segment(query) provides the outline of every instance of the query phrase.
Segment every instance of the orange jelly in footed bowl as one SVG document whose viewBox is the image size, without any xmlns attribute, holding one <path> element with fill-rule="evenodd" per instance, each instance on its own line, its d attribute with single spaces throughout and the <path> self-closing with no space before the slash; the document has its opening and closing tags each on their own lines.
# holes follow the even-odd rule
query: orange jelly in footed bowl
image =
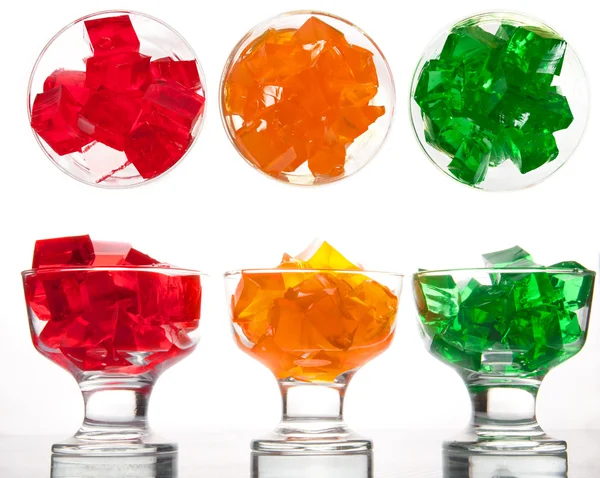
<svg viewBox="0 0 600 478">
<path fill-rule="evenodd" d="M 398 274 L 365 270 L 346 259 L 328 243 L 324 242 L 295 257 L 285 254 L 280 265 L 273 269 L 232 271 L 225 275 L 234 334 L 239 347 L 271 370 L 279 382 L 283 397 L 283 418 L 278 428 L 267 438 L 253 441 L 252 450 L 259 452 L 328 452 L 363 451 L 371 448 L 371 442 L 351 432 L 343 421 L 343 400 L 349 380 L 360 367 L 387 349 L 393 337 L 402 277 Z"/>
</svg>

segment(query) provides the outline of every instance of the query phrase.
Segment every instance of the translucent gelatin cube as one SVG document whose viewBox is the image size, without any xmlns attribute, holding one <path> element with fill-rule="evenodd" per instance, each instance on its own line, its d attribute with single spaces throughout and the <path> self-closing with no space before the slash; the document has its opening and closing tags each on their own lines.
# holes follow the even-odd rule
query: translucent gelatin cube
<svg viewBox="0 0 600 478">
<path fill-rule="evenodd" d="M 84 146 L 90 143 L 92 139 L 78 128 L 78 115 L 82 107 L 63 85 L 36 95 L 31 112 L 31 125 L 35 132 L 60 156 L 81 151 Z"/>
<path fill-rule="evenodd" d="M 167 170 L 180 160 L 190 146 L 192 138 L 189 134 L 184 136 L 170 132 L 161 127 L 144 122 L 136 126 L 126 140 L 124 151 L 129 162 L 133 164 L 144 179 L 150 179 L 158 176 Z"/>
<path fill-rule="evenodd" d="M 104 89 L 93 94 L 87 103 L 81 111 L 78 124 L 80 129 L 97 141 L 120 151 L 124 150 L 126 139 L 140 115 L 142 102 L 140 98 L 136 96 Z"/>
<path fill-rule="evenodd" d="M 150 84 L 152 79 L 150 72 L 150 57 L 134 52 L 124 52 L 103 56 L 96 56 L 86 59 L 86 86 L 91 89 L 96 90 L 100 88 L 107 88 L 112 90 L 121 92 L 128 91 L 145 91 Z"/>
<path fill-rule="evenodd" d="M 154 80 L 170 81 L 175 82 L 190 90 L 196 90 L 202 87 L 197 64 L 195 60 L 175 60 L 166 56 L 150 62 L 150 68 L 152 76 Z"/>
<path fill-rule="evenodd" d="M 111 17 L 101 18 L 85 21 L 85 26 L 88 39 L 95 56 L 119 52 L 139 52 L 140 42 L 135 31 L 128 15 L 120 15 Z"/>
<path fill-rule="evenodd" d="M 66 88 L 73 97 L 80 105 L 84 105 L 88 99 L 91 93 L 89 89 L 85 86 L 86 78 L 86 73 L 83 71 L 66 70 L 61 68 L 56 70 L 46 78 L 43 87 L 44 92 L 48 91 L 59 86 Z"/>
</svg>

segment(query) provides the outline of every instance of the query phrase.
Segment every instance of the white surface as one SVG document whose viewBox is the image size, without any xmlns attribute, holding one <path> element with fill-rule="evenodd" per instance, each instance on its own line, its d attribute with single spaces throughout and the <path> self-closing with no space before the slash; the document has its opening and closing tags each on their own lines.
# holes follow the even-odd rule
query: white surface
<svg viewBox="0 0 600 478">
<path fill-rule="evenodd" d="M 3 67 L 0 136 L 2 142 L 1 231 L 0 307 L 0 433 L 71 434 L 83 419 L 79 390 L 70 375 L 36 353 L 30 341 L 19 273 L 30 265 L 34 239 L 88 233 L 97 239 L 131 241 L 137 248 L 165 261 L 214 274 L 209 310 L 202 319 L 203 337 L 197 352 L 167 372 L 159 381 L 151 404 L 151 418 L 154 428 L 165 435 L 216 428 L 252 427 L 266 430 L 274 426 L 280 412 L 277 385 L 265 368 L 236 349 L 230 335 L 220 274 L 230 268 L 275 266 L 283 252 L 297 253 L 316 236 L 326 238 L 350 257 L 371 268 L 410 272 L 419 267 L 480 265 L 478 254 L 519 244 L 545 264 L 573 258 L 597 269 L 600 228 L 597 214 L 600 167 L 596 137 L 600 124 L 593 107 L 586 137 L 573 158 L 555 176 L 532 189 L 508 194 L 483 193 L 457 184 L 435 169 L 421 151 L 408 123 L 408 91 L 413 69 L 427 43 L 446 25 L 472 13 L 498 7 L 499 2 L 472 0 L 412 2 L 319 0 L 313 1 L 268 0 L 191 3 L 180 0 L 162 1 L 129 0 L 125 6 L 162 18 L 186 37 L 199 55 L 208 79 L 208 115 L 200 139 L 190 156 L 171 174 L 150 185 L 123 191 L 105 191 L 85 186 L 64 175 L 47 160 L 33 138 L 27 124 L 25 94 L 29 71 L 42 47 L 60 27 L 88 12 L 123 6 L 121 2 L 63 0 L 59 2 L 15 2 L 5 8 L 5 26 L 0 29 Z M 217 106 L 217 90 L 221 69 L 231 49 L 246 31 L 267 17 L 286 10 L 315 7 L 346 17 L 371 34 L 388 58 L 396 79 L 398 105 L 391 135 L 378 157 L 359 174 L 333 185 L 314 188 L 294 188 L 263 177 L 238 157 L 222 129 Z M 389 351 L 360 371 L 348 390 L 347 421 L 355 428 L 462 428 L 468 418 L 468 396 L 457 375 L 427 354 L 418 333 L 409 283 L 405 288 L 396 339 Z M 539 419 L 549 432 L 555 429 L 600 427 L 600 327 L 593 316 L 589 340 L 584 352 L 550 373 L 541 389 Z M 583 2 L 505 0 L 502 7 L 536 15 L 563 34 L 579 53 L 593 88 L 599 75 L 597 22 L 593 3 Z"/>
<path fill-rule="evenodd" d="M 492 478 L 507 477 L 530 478 L 566 478 L 563 471 L 568 464 L 568 478 L 596 478 L 600 473 L 600 464 L 597 459 L 597 444 L 600 437 L 599 432 L 569 431 L 557 431 L 556 437 L 568 440 L 568 463 L 561 457 L 539 455 L 535 456 L 453 456 L 451 460 L 443 458 L 442 441 L 451 437 L 453 432 L 436 430 L 421 432 L 393 430 L 379 431 L 364 431 L 374 440 L 373 465 L 375 478 Z M 180 447 L 178 462 L 179 478 L 238 478 L 255 477 L 250 472 L 251 459 L 248 443 L 260 431 L 240 430 L 235 433 L 205 431 L 201 434 L 177 434 Z M 348 455 L 335 457 L 327 456 L 288 456 L 261 458 L 259 478 L 358 478 L 365 469 L 365 456 Z M 0 477 L 5 478 L 38 478 L 49 475 L 51 459 L 50 446 L 59 437 L 53 436 L 0 436 Z M 98 459 L 87 458 L 84 466 L 71 467 L 68 475 L 62 465 L 59 476 L 94 478 L 120 477 L 149 478 L 148 458 L 120 459 L 102 457 Z M 468 475 L 464 463 L 468 458 L 470 463 Z M 171 478 L 165 473 L 159 478 Z M 346 471 L 353 466 L 352 474 Z"/>
</svg>

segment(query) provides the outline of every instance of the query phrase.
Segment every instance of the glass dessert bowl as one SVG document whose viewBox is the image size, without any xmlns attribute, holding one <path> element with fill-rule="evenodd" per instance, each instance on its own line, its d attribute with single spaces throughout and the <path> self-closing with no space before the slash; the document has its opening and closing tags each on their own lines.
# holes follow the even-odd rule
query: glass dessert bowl
<svg viewBox="0 0 600 478">
<path fill-rule="evenodd" d="M 558 170 L 574 152 L 583 134 L 587 120 L 589 104 L 588 86 L 583 68 L 573 49 L 557 32 L 538 20 L 512 13 L 500 12 L 476 15 L 462 20 L 438 36 L 426 49 L 416 69 L 411 86 L 410 114 L 415 133 L 425 153 L 438 168 L 452 178 L 471 187 L 493 191 L 522 189 L 537 184 Z"/>
<path fill-rule="evenodd" d="M 79 431 L 70 439 L 54 444 L 52 453 L 77 456 L 107 455 L 126 456 L 176 452 L 178 445 L 165 441 L 153 433 L 148 424 L 147 407 L 154 384 L 162 372 L 192 352 L 197 344 L 203 281 L 199 272 L 163 265 L 126 244 L 91 241 L 88 236 L 37 241 L 33 269 L 22 273 L 31 334 L 34 346 L 41 354 L 70 372 L 77 381 L 82 392 L 85 406 L 85 418 Z"/>
<path fill-rule="evenodd" d="M 595 273 L 574 262 L 565 262 L 548 267 L 537 266 L 423 271 L 414 275 L 414 292 L 422 331 L 432 355 L 456 369 L 465 382 L 472 400 L 473 413 L 470 426 L 463 436 L 445 444 L 446 449 L 499 454 L 560 453 L 566 450 L 566 442 L 549 438 L 539 425 L 536 418 L 536 397 L 543 378 L 553 368 L 577 354 L 583 347 L 586 339 Z"/>
<path fill-rule="evenodd" d="M 66 174 L 86 184 L 109 188 L 119 188 L 139 185 L 163 175 L 181 161 L 196 140 L 203 122 L 206 83 L 202 69 L 192 48 L 176 31 L 159 20 L 144 14 L 124 11 L 107 11 L 89 15 L 75 21 L 58 32 L 43 49 L 34 66 L 28 87 L 28 111 L 30 123 L 38 143 L 53 163 Z"/>
<path fill-rule="evenodd" d="M 252 451 L 267 453 L 296 453 L 303 454 L 363 452 L 372 448 L 371 441 L 350 431 L 343 419 L 343 401 L 349 381 L 361 367 L 387 349 L 393 337 L 402 277 L 397 274 L 344 269 L 315 269 L 306 267 L 311 261 L 299 261 L 288 256 L 277 269 L 232 271 L 225 275 L 227 293 L 235 340 L 242 350 L 268 367 L 278 380 L 283 400 L 283 416 L 279 425 L 270 435 L 252 442 Z"/>
<path fill-rule="evenodd" d="M 306 11 L 295 11 L 282 14 L 266 21 L 252 29 L 234 48 L 224 68 L 220 89 L 220 106 L 224 127 L 233 145 L 244 159 L 257 170 L 282 181 L 300 185 L 324 184 L 349 176 L 363 167 L 373 158 L 383 143 L 390 127 L 395 103 L 395 90 L 390 68 L 378 47 L 364 32 L 344 19 L 325 13 Z"/>
</svg>

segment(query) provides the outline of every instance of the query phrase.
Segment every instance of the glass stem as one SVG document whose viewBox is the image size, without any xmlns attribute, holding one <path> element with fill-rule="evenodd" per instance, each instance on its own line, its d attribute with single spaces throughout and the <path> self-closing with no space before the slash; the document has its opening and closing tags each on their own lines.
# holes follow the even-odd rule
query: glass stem
<svg viewBox="0 0 600 478">
<path fill-rule="evenodd" d="M 131 433 L 135 435 L 141 435 L 149 432 L 147 414 L 149 401 L 153 386 L 153 381 L 143 377 L 103 377 L 86 379 L 79 384 L 83 395 L 85 410 L 85 419 L 76 437 L 88 436 L 106 439 L 106 435 L 118 430 L 119 435 Z"/>
<path fill-rule="evenodd" d="M 281 423 L 276 432 L 288 435 L 299 434 L 330 434 L 345 433 L 346 427 L 343 418 L 343 405 L 347 384 L 300 384 L 296 382 L 281 381 L 279 382 L 283 404 L 283 413 Z"/>
<path fill-rule="evenodd" d="M 478 376 L 475 378 L 471 377 L 466 380 L 472 403 L 473 413 L 471 423 L 474 432 L 480 436 L 497 437 L 530 437 L 543 436 L 545 432 L 539 427 L 536 417 L 536 403 L 537 395 L 541 382 L 536 379 L 499 379 L 495 377 Z"/>
</svg>

